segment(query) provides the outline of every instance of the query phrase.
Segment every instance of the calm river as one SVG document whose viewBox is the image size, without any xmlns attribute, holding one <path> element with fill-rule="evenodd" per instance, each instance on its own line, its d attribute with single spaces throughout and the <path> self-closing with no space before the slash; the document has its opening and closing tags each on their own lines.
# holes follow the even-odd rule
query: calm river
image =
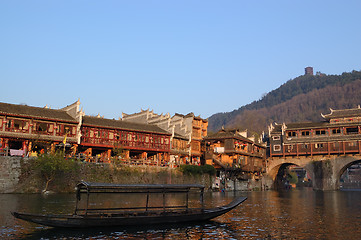
<svg viewBox="0 0 361 240">
<path fill-rule="evenodd" d="M 361 191 L 344 191 L 316 192 L 308 188 L 279 192 L 275 191 L 251 192 L 207 193 L 206 200 L 208 205 L 222 205 L 229 202 L 236 196 L 248 196 L 247 200 L 234 210 L 227 214 L 208 222 L 196 224 L 172 225 L 132 228 L 89 229 L 85 230 L 59 230 L 25 222 L 13 218 L 9 211 L 24 211 L 36 213 L 46 212 L 59 213 L 69 213 L 73 208 L 76 197 L 72 194 L 57 194 L 45 196 L 34 194 L 0 194 L 0 239 L 361 239 Z"/>
</svg>

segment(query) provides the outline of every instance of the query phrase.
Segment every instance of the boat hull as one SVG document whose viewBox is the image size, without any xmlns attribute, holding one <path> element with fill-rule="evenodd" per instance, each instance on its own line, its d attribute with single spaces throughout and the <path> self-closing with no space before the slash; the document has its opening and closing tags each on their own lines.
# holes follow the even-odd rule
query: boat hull
<svg viewBox="0 0 361 240">
<path fill-rule="evenodd" d="M 162 213 L 146 215 L 129 215 L 125 216 L 120 214 L 111 216 L 103 215 L 86 215 L 82 216 L 76 215 L 41 215 L 25 213 L 12 212 L 13 216 L 19 219 L 47 226 L 54 227 L 74 228 L 95 227 L 129 226 L 134 226 L 158 224 L 168 224 L 205 221 L 219 216 L 228 212 L 239 205 L 241 203 L 247 199 L 243 197 L 242 198 L 238 198 L 229 204 L 222 207 L 207 209 L 202 210 L 204 211 L 176 213 Z"/>
</svg>

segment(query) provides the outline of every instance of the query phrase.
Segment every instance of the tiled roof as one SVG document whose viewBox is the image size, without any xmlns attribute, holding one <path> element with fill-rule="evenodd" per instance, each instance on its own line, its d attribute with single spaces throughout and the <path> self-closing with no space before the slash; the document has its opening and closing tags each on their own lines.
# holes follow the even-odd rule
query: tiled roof
<svg viewBox="0 0 361 240">
<path fill-rule="evenodd" d="M 0 102 L 0 114 L 7 114 L 16 115 L 24 117 L 38 118 L 56 120 L 62 120 L 75 122 L 77 121 L 64 111 L 63 110 L 59 110 L 46 108 L 35 107 L 24 105 L 17 105 L 13 104 L 3 103 Z"/>
<path fill-rule="evenodd" d="M 234 131 L 230 130 L 231 131 L 226 130 L 222 130 L 210 136 L 205 137 L 206 140 L 214 140 L 219 139 L 232 138 L 242 140 L 249 142 L 253 142 L 251 140 L 244 137 L 238 134 Z"/>
<path fill-rule="evenodd" d="M 361 108 L 359 107 L 352 109 L 335 110 L 329 109 L 331 110 L 331 114 L 321 115 L 326 119 L 349 117 L 361 116 Z"/>
<path fill-rule="evenodd" d="M 129 130 L 136 131 L 152 132 L 153 133 L 165 134 L 170 135 L 170 133 L 169 133 L 155 125 L 147 124 L 133 123 L 135 122 L 116 120 L 103 118 L 87 116 L 83 116 L 83 125 L 87 125 L 112 128 Z"/>
<path fill-rule="evenodd" d="M 174 138 L 176 138 L 185 140 L 189 140 L 189 137 L 185 136 L 175 133 L 174 134 Z"/>
<path fill-rule="evenodd" d="M 298 123 L 287 123 L 286 125 L 287 129 L 285 130 L 296 129 L 301 129 L 316 128 L 320 128 L 327 127 L 331 124 L 327 122 L 300 122 Z"/>
<path fill-rule="evenodd" d="M 282 133 L 282 125 L 281 124 L 277 124 L 273 126 L 273 130 L 270 132 L 273 134 L 277 134 L 275 133 L 280 134 Z"/>
</svg>

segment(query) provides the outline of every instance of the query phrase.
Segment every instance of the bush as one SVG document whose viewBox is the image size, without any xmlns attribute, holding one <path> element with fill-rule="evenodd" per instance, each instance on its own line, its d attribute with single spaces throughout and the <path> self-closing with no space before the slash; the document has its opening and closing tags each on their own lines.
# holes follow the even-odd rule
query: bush
<svg viewBox="0 0 361 240">
<path fill-rule="evenodd" d="M 202 168 L 202 172 L 210 175 L 215 175 L 216 173 L 216 168 L 215 170 L 214 166 L 206 164 L 206 165 L 201 166 Z"/>
<path fill-rule="evenodd" d="M 214 175 L 216 172 L 215 168 L 213 166 L 209 165 L 204 165 L 200 166 L 194 165 L 181 165 L 179 170 L 185 174 L 190 174 L 194 175 L 199 174 L 205 174 Z"/>
</svg>

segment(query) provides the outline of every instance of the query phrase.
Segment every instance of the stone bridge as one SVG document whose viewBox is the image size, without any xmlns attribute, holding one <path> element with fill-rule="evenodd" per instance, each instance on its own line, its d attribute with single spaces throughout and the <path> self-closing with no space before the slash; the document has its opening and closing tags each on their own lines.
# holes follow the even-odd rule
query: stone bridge
<svg viewBox="0 0 361 240">
<path fill-rule="evenodd" d="M 313 189 L 318 190 L 336 190 L 340 188 L 340 178 L 341 176 L 347 168 L 356 163 L 361 162 L 361 154 L 350 154 L 348 155 L 328 155 L 312 156 L 284 157 L 273 157 L 268 159 L 267 162 L 266 174 L 265 178 L 268 183 L 269 186 L 271 182 L 273 187 L 279 171 L 282 167 L 289 165 L 296 165 L 303 168 L 308 172 L 310 176 L 312 181 Z"/>
</svg>

